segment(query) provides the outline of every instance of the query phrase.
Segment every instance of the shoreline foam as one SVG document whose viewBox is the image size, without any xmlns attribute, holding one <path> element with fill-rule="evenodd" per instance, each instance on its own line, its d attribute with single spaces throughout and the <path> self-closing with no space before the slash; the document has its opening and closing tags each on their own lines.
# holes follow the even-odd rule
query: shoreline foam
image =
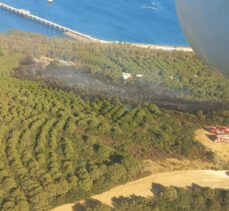
<svg viewBox="0 0 229 211">
<path fill-rule="evenodd" d="M 70 32 L 64 32 L 64 35 L 73 39 L 83 42 L 95 42 L 103 44 L 119 44 L 126 45 L 134 47 L 142 48 L 146 48 L 154 50 L 171 51 L 177 51 L 188 52 L 192 53 L 193 51 L 194 50 L 190 47 L 181 46 L 165 45 L 156 44 L 138 43 L 127 42 L 115 41 L 107 41 L 92 37 L 88 35 L 80 33 L 78 35 Z"/>
<path fill-rule="evenodd" d="M 87 42 L 96 42 L 104 44 L 121 44 L 142 48 L 147 48 L 156 50 L 169 51 L 179 51 L 188 52 L 192 52 L 194 51 L 190 48 L 181 46 L 167 46 L 150 44 L 122 42 L 116 41 L 107 41 L 95 38 L 89 35 L 81 33 L 77 31 L 67 27 L 58 24 L 48 20 L 32 14 L 30 11 L 25 10 L 16 8 L 2 2 L 0 2 L 0 8 L 4 9 L 16 14 L 23 16 L 24 18 L 31 19 L 48 26 L 56 28 L 63 32 L 63 34 L 69 37 L 80 41 Z"/>
</svg>

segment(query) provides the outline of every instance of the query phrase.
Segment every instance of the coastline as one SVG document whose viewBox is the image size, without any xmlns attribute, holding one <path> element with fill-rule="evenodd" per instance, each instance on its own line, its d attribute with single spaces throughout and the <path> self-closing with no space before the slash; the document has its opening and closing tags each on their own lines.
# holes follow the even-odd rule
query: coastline
<svg viewBox="0 0 229 211">
<path fill-rule="evenodd" d="M 170 51 L 175 51 L 190 52 L 190 53 L 194 52 L 192 48 L 191 47 L 179 46 L 175 46 L 163 45 L 149 44 L 133 43 L 126 43 L 128 44 L 135 47 L 146 48 L 155 50 Z"/>
<path fill-rule="evenodd" d="M 50 27 L 58 29 L 60 31 L 62 31 L 64 35 L 73 39 L 83 42 L 96 42 L 104 44 L 120 44 L 127 45 L 140 48 L 146 48 L 155 50 L 170 51 L 172 51 L 193 52 L 193 51 L 190 47 L 178 46 L 158 45 L 153 44 L 135 43 L 127 42 L 111 41 L 107 41 L 95 38 L 89 35 L 81 33 L 77 31 L 72 29 L 56 23 L 40 17 L 32 14 L 31 12 L 23 9 L 19 9 L 9 5 L 2 2 L 0 2 L 0 8 L 4 9 L 8 11 L 24 17 L 24 18 L 33 20 L 40 23 L 44 25 L 48 25 Z"/>
<path fill-rule="evenodd" d="M 192 53 L 194 52 L 192 48 L 190 47 L 182 46 L 164 45 L 156 44 L 138 43 L 125 42 L 115 41 L 107 41 L 95 38 L 85 34 L 79 32 L 76 34 L 74 34 L 70 32 L 64 32 L 64 35 L 68 37 L 76 40 L 82 42 L 95 42 L 103 44 L 115 44 L 128 45 L 134 47 L 142 48 L 146 48 L 154 50 L 171 51 L 179 51 L 183 52 Z"/>
</svg>

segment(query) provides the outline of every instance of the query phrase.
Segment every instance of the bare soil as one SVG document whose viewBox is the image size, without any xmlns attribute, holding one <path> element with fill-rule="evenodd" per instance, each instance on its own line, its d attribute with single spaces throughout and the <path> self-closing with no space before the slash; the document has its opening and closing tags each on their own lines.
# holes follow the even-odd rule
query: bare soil
<svg viewBox="0 0 229 211">
<path fill-rule="evenodd" d="M 151 175 L 116 187 L 109 190 L 101 194 L 96 195 L 91 198 L 100 201 L 108 205 L 112 206 L 112 198 L 121 196 L 126 197 L 133 195 L 145 197 L 152 196 L 154 195 L 153 191 L 154 192 L 157 185 L 152 187 L 152 183 L 161 185 L 166 186 L 171 186 L 184 187 L 191 186 L 195 184 L 205 187 L 229 189 L 229 175 L 223 170 L 198 170 L 201 169 L 210 169 L 217 168 L 217 164 L 215 164 L 198 160 L 186 160 L 168 159 L 155 162 L 150 160 L 144 161 L 143 166 L 143 170 L 149 172 Z M 213 152 L 222 160 L 228 163 L 229 159 L 229 144 L 221 143 L 214 143 L 209 133 L 202 129 L 198 129 L 196 133 L 195 139 L 201 143 L 206 147 Z M 79 202 L 66 204 L 58 207 L 51 211 L 72 211 L 76 203 L 84 203 L 84 200 Z"/>
<path fill-rule="evenodd" d="M 112 198 L 122 196 L 127 197 L 133 195 L 140 196 L 144 197 L 153 196 L 152 187 L 152 183 L 159 184 L 165 186 L 169 186 L 171 185 L 179 187 L 186 187 L 195 184 L 205 187 L 220 188 L 229 189 L 229 177 L 226 173 L 226 171 L 202 170 L 187 170 L 183 171 L 175 171 L 163 173 L 155 174 L 127 183 L 128 184 L 118 186 L 107 191 L 101 194 L 96 195 L 92 197 L 92 198 L 100 201 L 108 205 L 112 206 Z M 73 203 L 71 204 L 67 204 L 57 207 L 51 211 L 72 211 L 75 204 Z"/>
<path fill-rule="evenodd" d="M 229 162 L 229 144 L 225 143 L 216 143 L 210 138 L 212 138 L 210 133 L 207 131 L 203 129 L 200 129 L 196 131 L 196 140 L 203 144 L 205 147 L 213 152 L 222 160 L 226 162 Z"/>
<path fill-rule="evenodd" d="M 148 172 L 151 174 L 156 174 L 166 172 L 184 170 L 200 170 L 215 169 L 219 169 L 221 168 L 217 164 L 210 162 L 204 162 L 201 160 L 186 160 L 188 159 L 179 160 L 174 158 L 171 158 L 162 160 L 159 161 L 145 160 L 142 165 L 143 170 L 144 172 Z"/>
</svg>

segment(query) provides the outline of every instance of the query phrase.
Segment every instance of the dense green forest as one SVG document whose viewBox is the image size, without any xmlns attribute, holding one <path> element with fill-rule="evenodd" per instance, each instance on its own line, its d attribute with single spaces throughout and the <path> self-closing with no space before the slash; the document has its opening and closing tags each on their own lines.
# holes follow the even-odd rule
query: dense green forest
<svg viewBox="0 0 229 211">
<path fill-rule="evenodd" d="M 77 204 L 75 206 L 75 210 L 88 211 L 151 211 L 225 211 L 229 210 L 229 191 L 227 190 L 206 188 L 195 186 L 187 188 L 179 188 L 170 186 L 172 187 L 161 187 L 163 190 L 157 195 L 153 199 L 152 197 L 146 198 L 135 196 L 130 197 L 126 198 L 125 197 L 115 198 L 113 200 L 114 207 L 112 208 L 99 202 L 95 200 L 87 200 L 85 205 Z"/>
<path fill-rule="evenodd" d="M 229 94 L 223 89 L 227 87 L 228 81 L 219 74 L 203 66 L 193 55 L 179 54 L 173 60 L 174 53 L 168 55 L 163 53 L 123 46 L 105 46 L 96 44 L 78 43 L 72 41 L 59 39 L 51 39 L 37 35 L 14 32 L 7 35 L 0 35 L 0 157 L 0 210 L 46 210 L 51 207 L 88 196 L 142 175 L 141 162 L 145 159 L 161 159 L 169 157 L 198 159 L 211 161 L 215 157 L 193 138 L 195 130 L 205 124 L 213 123 L 225 125 L 229 125 L 229 114 L 228 110 L 207 113 L 199 112 L 195 114 L 186 113 L 160 108 L 154 104 L 142 103 L 132 106 L 123 103 L 117 98 L 100 98 L 96 96 L 92 99 L 83 97 L 72 92 L 48 86 L 43 83 L 20 79 L 14 76 L 14 71 L 25 57 L 29 55 L 36 57 L 46 55 L 51 57 L 72 60 L 96 74 L 103 74 L 109 77 L 120 77 L 118 73 L 125 68 L 130 68 L 126 71 L 135 71 L 134 66 L 146 66 L 149 71 L 151 63 L 138 65 L 137 60 L 131 69 L 130 61 L 123 66 L 117 61 L 110 62 L 112 57 L 126 61 L 125 57 L 140 58 L 164 58 L 167 66 L 171 58 L 175 65 L 176 60 L 185 61 L 190 68 L 186 76 L 180 68 L 176 73 L 188 77 L 196 72 L 198 68 L 193 68 L 192 63 L 201 67 L 198 72 L 201 85 L 204 81 L 203 91 L 198 95 L 192 94 L 192 98 L 199 98 L 220 100 L 219 96 L 224 96 L 226 100 Z M 165 74 L 176 69 L 165 68 Z M 162 83 L 166 84 L 166 76 L 162 76 Z M 202 89 L 198 83 L 193 89 Z M 215 84 L 218 88 L 219 94 L 216 94 Z M 186 87 L 190 82 L 182 82 Z M 110 53 L 110 57 L 104 57 Z M 114 66 L 109 66 L 112 62 Z M 149 76 L 148 80 L 153 80 Z M 176 85 L 171 85 L 174 89 Z"/>
<path fill-rule="evenodd" d="M 155 50 L 133 47 L 126 45 L 115 44 L 111 45 L 96 43 L 81 43 L 71 40 L 55 38 L 51 39 L 44 36 L 11 31 L 8 35 L 0 35 L 0 54 L 14 52 L 26 54 L 30 56 L 38 58 L 42 55 L 75 62 L 77 67 L 98 76 L 112 79 L 119 82 L 122 77 L 122 72 L 127 72 L 133 74 L 144 74 L 143 79 L 156 87 L 160 87 L 175 94 L 179 98 L 195 101 L 214 101 L 225 102 L 229 101 L 229 80 L 224 78 L 221 73 L 212 70 L 205 66 L 193 53 L 175 52 L 155 51 Z"/>
</svg>

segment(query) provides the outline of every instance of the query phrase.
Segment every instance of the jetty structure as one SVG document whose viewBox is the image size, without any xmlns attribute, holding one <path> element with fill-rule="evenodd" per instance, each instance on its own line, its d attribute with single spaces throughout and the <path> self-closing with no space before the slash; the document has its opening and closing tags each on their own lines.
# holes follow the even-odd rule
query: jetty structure
<svg viewBox="0 0 229 211">
<path fill-rule="evenodd" d="M 20 9 L 16 8 L 4 3 L 0 2 L 0 8 L 2 8 L 10 12 L 15 13 L 24 17 L 28 19 L 30 19 L 36 22 L 38 22 L 44 25 L 46 25 L 53 28 L 63 32 L 64 33 L 68 36 L 75 38 L 79 38 L 80 37 L 86 39 L 90 41 L 99 41 L 99 40 L 90 36 L 79 32 L 69 28 L 53 22 L 35 15 L 31 14 L 31 12 L 24 9 Z"/>
<path fill-rule="evenodd" d="M 118 44 L 127 45 L 140 48 L 146 48 L 155 50 L 168 51 L 178 51 L 189 52 L 193 52 L 192 48 L 188 47 L 176 46 L 167 46 L 150 44 L 134 43 L 123 42 L 115 41 L 107 41 L 99 39 L 97 39 L 88 35 L 84 34 L 72 29 L 53 22 L 48 20 L 32 14 L 30 11 L 23 9 L 19 9 L 9 5 L 2 2 L 0 2 L 0 8 L 4 9 L 8 11 L 19 15 L 24 17 L 25 18 L 30 19 L 41 24 L 48 26 L 57 30 L 61 31 L 67 36 L 80 41 L 95 42 L 97 42 L 107 44 Z"/>
</svg>

